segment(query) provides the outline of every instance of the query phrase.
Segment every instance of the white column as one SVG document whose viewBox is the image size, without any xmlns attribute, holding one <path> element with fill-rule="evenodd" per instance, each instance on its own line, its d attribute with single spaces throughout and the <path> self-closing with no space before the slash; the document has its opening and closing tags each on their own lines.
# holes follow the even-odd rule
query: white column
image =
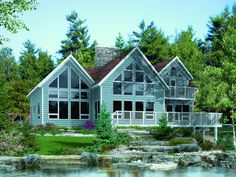
<svg viewBox="0 0 236 177">
<path fill-rule="evenodd" d="M 217 145 L 218 137 L 218 128 L 216 127 L 214 127 L 214 144 Z"/>
</svg>

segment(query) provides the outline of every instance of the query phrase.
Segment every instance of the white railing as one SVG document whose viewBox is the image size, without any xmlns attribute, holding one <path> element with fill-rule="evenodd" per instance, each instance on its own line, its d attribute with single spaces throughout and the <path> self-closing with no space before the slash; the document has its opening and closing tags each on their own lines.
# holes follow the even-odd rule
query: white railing
<svg viewBox="0 0 236 177">
<path fill-rule="evenodd" d="M 172 127 L 221 127 L 220 119 L 222 115 L 221 113 L 217 113 L 197 112 L 167 112 L 161 113 L 163 112 L 142 111 L 116 111 L 111 115 L 112 121 L 112 125 L 115 126 L 129 126 L 133 125 L 144 126 L 156 126 L 159 124 L 159 120 L 162 116 L 166 116 L 166 117 L 168 121 L 168 125 Z"/>
<path fill-rule="evenodd" d="M 166 90 L 165 95 L 166 98 L 187 98 L 194 99 L 195 97 L 196 91 L 197 93 L 197 88 L 193 87 L 188 87 L 174 86 L 170 86 L 168 90 Z"/>
</svg>

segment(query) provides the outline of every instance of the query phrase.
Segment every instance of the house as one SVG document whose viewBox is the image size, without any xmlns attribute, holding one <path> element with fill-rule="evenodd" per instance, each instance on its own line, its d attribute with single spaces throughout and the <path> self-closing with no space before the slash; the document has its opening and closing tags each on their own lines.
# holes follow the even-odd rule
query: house
<svg viewBox="0 0 236 177">
<path fill-rule="evenodd" d="M 112 123 L 114 126 L 121 125 L 134 125 L 147 126 L 158 125 L 159 118 L 164 115 L 168 118 L 169 125 L 181 127 L 187 126 L 194 127 L 218 127 L 222 125 L 218 122 L 222 114 L 216 113 L 195 112 L 193 111 L 195 96 L 198 90 L 192 84 L 193 77 L 178 57 L 152 65 L 139 48 L 136 47 L 126 54 L 122 56 L 119 55 L 119 48 L 97 46 L 95 50 L 96 51 L 95 58 L 96 68 L 83 68 L 71 54 L 61 63 L 44 79 L 27 95 L 30 97 L 30 112 L 32 125 L 51 123 L 61 126 L 81 126 L 88 120 L 96 122 L 99 117 L 99 112 L 101 103 L 105 104 L 109 113 L 111 114 Z"/>
</svg>

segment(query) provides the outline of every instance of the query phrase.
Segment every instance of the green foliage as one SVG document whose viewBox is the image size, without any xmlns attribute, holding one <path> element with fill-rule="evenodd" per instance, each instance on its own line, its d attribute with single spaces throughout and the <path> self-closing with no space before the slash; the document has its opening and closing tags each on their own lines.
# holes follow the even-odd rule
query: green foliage
<svg viewBox="0 0 236 177">
<path fill-rule="evenodd" d="M 102 153 L 110 150 L 113 149 L 118 146 L 121 145 L 129 144 L 129 142 L 133 139 L 127 134 L 115 134 L 117 135 L 113 135 L 110 139 L 98 139 L 96 140 L 94 145 L 92 146 L 87 146 L 84 151 L 97 153 Z"/>
<path fill-rule="evenodd" d="M 1 8 L 0 15 L 0 27 L 3 28 L 12 33 L 17 33 L 19 29 L 24 29 L 28 30 L 27 26 L 24 24 L 22 20 L 20 20 L 19 15 L 21 15 L 24 13 L 22 12 L 28 11 L 35 10 L 37 5 L 36 0 L 20 0 L 14 1 L 10 0 L 6 0 L 2 1 L 2 0 L 0 2 L 0 10 Z M 4 41 L 8 40 L 7 39 L 0 35 L 0 46 Z"/>
<path fill-rule="evenodd" d="M 180 134 L 180 136 L 185 137 L 191 137 L 193 132 L 192 133 L 192 129 L 190 128 L 173 128 L 173 133 L 176 134 Z"/>
<path fill-rule="evenodd" d="M 38 146 L 35 140 L 35 137 L 30 130 L 31 130 L 31 127 L 25 123 L 21 124 L 15 124 L 10 122 L 8 117 L 2 115 L 0 115 L 4 117 L 0 117 L 1 118 L 0 131 L 0 155 L 18 156 L 26 154 L 33 153 L 37 150 Z"/>
<path fill-rule="evenodd" d="M 38 141 L 39 147 L 37 153 L 41 155 L 57 155 L 64 154 L 81 153 L 80 148 L 84 149 L 85 147 L 90 146 L 95 143 L 94 142 L 95 138 L 93 137 L 78 137 L 58 136 L 47 136 L 49 137 L 43 136 L 40 136 L 36 137 L 36 139 L 37 143 Z"/>
<path fill-rule="evenodd" d="M 106 108 L 104 104 L 102 104 L 101 107 L 100 111 L 100 115 L 98 119 L 96 130 L 97 134 L 97 137 L 101 139 L 110 139 L 112 136 L 112 130 L 110 114 L 106 111 Z"/>
<path fill-rule="evenodd" d="M 139 25 L 139 32 L 134 31 L 133 34 L 132 38 L 130 42 L 133 46 L 139 46 L 139 47 L 147 58 L 152 62 L 150 63 L 156 63 L 166 59 L 169 58 L 170 54 L 170 45 L 168 41 L 168 38 L 164 35 L 163 31 L 159 30 L 154 24 L 154 22 L 151 22 L 147 27 L 146 25 L 144 19 Z"/>
<path fill-rule="evenodd" d="M 155 131 L 154 138 L 158 140 L 168 140 L 172 137 L 173 131 L 170 127 L 167 126 L 168 124 L 167 118 L 165 114 L 162 114 L 160 118 L 159 119 L 159 126 L 156 127 Z"/>
<path fill-rule="evenodd" d="M 159 127 L 163 129 L 167 128 L 168 122 L 167 118 L 165 114 L 162 114 L 161 118 L 159 120 Z"/>
<path fill-rule="evenodd" d="M 173 146 L 174 146 L 182 144 L 187 144 L 191 143 L 187 140 L 182 138 L 172 138 L 170 141 L 170 145 Z"/>
<path fill-rule="evenodd" d="M 72 11 L 70 15 L 66 16 L 66 18 L 69 23 L 69 29 L 66 35 L 67 39 L 64 40 L 60 43 L 62 43 L 61 48 L 59 51 L 60 54 L 62 54 L 62 58 L 58 61 L 60 62 L 71 53 L 72 53 L 75 58 L 77 58 L 80 64 L 85 67 L 93 67 L 94 65 L 94 59 L 93 59 L 95 52 L 95 48 L 94 48 L 96 44 L 97 44 L 95 40 L 91 45 L 90 42 L 90 35 L 89 35 L 87 26 L 85 24 L 86 20 L 81 20 L 79 17 L 77 12 L 73 11 Z"/>
<path fill-rule="evenodd" d="M 201 143 L 200 146 L 202 149 L 203 150 L 212 150 L 214 146 L 212 142 L 208 140 L 205 140 L 205 142 Z"/>
</svg>

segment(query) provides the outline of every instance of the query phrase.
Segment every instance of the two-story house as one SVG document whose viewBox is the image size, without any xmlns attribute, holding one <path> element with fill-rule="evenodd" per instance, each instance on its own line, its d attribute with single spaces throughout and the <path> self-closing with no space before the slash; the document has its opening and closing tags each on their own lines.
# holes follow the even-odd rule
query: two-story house
<svg viewBox="0 0 236 177">
<path fill-rule="evenodd" d="M 122 56 L 119 55 L 119 48 L 97 46 L 95 57 L 96 68 L 83 68 L 71 54 L 61 63 L 44 79 L 27 95 L 30 97 L 30 105 L 31 125 L 51 123 L 61 126 L 81 126 L 88 120 L 95 122 L 99 117 L 99 112 L 101 104 L 105 104 L 108 112 L 110 113 L 113 125 L 132 125 L 147 126 L 158 125 L 158 121 L 161 116 L 166 115 L 171 126 L 191 126 L 195 127 L 199 126 L 214 127 L 220 126 L 219 121 L 221 114 L 217 113 L 205 113 L 194 112 L 193 107 L 195 96 L 198 89 L 192 86 L 193 77 L 178 57 L 152 65 L 137 46 L 126 54 Z"/>
</svg>

